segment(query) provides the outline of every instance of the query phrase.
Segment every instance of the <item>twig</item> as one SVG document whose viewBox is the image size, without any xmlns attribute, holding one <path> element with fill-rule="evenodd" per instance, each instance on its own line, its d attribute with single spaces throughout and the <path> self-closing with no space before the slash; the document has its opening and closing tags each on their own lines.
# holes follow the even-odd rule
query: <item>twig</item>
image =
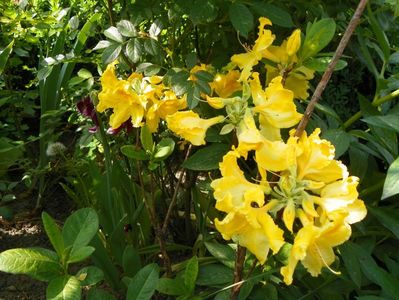
<svg viewBox="0 0 399 300">
<path fill-rule="evenodd" d="M 336 50 L 332 59 L 315 90 L 315 91 L 297 128 L 294 136 L 300 137 L 305 129 L 313 112 L 315 106 L 319 100 L 327 84 L 331 77 L 333 71 L 337 63 L 348 43 L 350 38 L 359 22 L 362 14 L 364 10 L 368 0 L 360 0 L 355 12 Z"/>
<path fill-rule="evenodd" d="M 238 297 L 240 289 L 242 285 L 243 272 L 246 252 L 246 248 L 239 245 L 238 245 L 236 253 L 236 257 L 234 273 L 234 279 L 233 284 L 235 284 L 241 282 L 241 284 L 238 284 L 233 287 L 232 290 L 230 298 L 232 300 L 236 300 Z"/>
</svg>

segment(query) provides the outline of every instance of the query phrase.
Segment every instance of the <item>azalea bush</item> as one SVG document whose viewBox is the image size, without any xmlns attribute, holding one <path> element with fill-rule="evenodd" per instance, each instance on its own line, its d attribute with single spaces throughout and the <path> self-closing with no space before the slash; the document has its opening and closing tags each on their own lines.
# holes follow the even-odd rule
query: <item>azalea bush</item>
<svg viewBox="0 0 399 300">
<path fill-rule="evenodd" d="M 74 53 L 82 59 L 89 54 L 75 74 L 60 78 L 58 95 L 70 113 L 68 121 L 77 127 L 81 135 L 70 153 L 61 145 L 53 156 L 62 164 L 65 175 L 61 184 L 66 193 L 81 207 L 91 207 L 90 218 L 98 219 L 99 231 L 85 240 L 85 251 L 79 260 L 89 257 L 100 277 L 91 285 L 87 298 L 126 295 L 127 299 L 264 299 L 347 298 L 368 299 L 395 299 L 398 293 L 397 268 L 399 261 L 395 248 L 398 242 L 396 200 L 398 196 L 397 90 L 396 8 L 392 3 L 369 3 L 360 19 L 360 24 L 342 58 L 336 57 L 346 47 L 338 44 L 342 35 L 346 37 L 356 22 L 348 23 L 356 6 L 349 3 L 338 12 L 329 4 L 308 7 L 305 3 L 282 2 L 279 6 L 261 1 L 236 2 L 208 1 L 155 1 L 150 5 L 141 2 L 118 4 L 113 3 L 100 7 L 78 35 L 88 49 L 84 54 L 80 45 Z M 354 66 L 360 69 L 352 73 L 376 78 L 371 86 L 353 87 L 350 82 L 338 83 L 353 91 L 351 107 L 339 107 L 332 87 L 318 104 L 315 96 L 328 81 L 325 76 L 334 71 L 332 83 L 335 87 L 338 74 Z M 55 281 L 59 295 L 69 293 L 79 299 L 87 274 L 68 272 L 68 258 L 72 252 L 64 238 L 65 247 L 54 245 L 61 260 L 60 273 L 38 279 L 50 282 L 49 290 L 53 291 Z M 27 258 L 21 248 L 0 253 L 0 270 L 31 275 L 39 272 L 34 268 L 12 268 L 13 264 L 26 263 Z M 70 58 L 45 57 L 40 80 L 45 84 L 54 70 L 72 68 Z M 99 22 L 101 14 L 108 16 L 109 24 Z M 42 168 L 51 158 L 43 157 L 38 164 Z M 100 33 L 94 38 L 94 24 L 100 26 Z M 76 230 L 84 236 L 85 228 L 76 224 Z M 8 58 L 12 45 L 1 53 Z M 89 221 L 84 216 L 75 222 L 85 223 Z M 53 236 L 61 236 L 55 224 Z M 46 188 L 39 184 L 39 195 Z M 72 99 L 77 108 L 66 103 Z M 69 278 L 62 285 L 59 278 Z"/>
</svg>

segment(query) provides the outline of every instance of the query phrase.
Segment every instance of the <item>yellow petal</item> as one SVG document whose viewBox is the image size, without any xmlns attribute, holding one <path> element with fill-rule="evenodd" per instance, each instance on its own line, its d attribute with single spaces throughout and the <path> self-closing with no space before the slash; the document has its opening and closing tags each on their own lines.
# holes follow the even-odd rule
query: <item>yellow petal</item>
<svg viewBox="0 0 399 300">
<path fill-rule="evenodd" d="M 301 45 L 301 33 L 300 29 L 296 29 L 287 40 L 286 49 L 288 55 L 291 56 L 295 54 L 299 49 Z"/>
<path fill-rule="evenodd" d="M 293 201 L 290 201 L 286 206 L 284 209 L 283 214 L 283 221 L 287 229 L 291 232 L 292 232 L 292 229 L 295 218 L 295 205 Z"/>
</svg>

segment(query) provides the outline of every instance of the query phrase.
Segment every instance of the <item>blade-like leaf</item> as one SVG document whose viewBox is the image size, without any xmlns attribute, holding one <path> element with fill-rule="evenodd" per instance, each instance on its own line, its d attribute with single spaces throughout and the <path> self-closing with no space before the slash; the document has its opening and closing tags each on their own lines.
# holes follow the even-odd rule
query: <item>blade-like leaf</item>
<svg viewBox="0 0 399 300">
<path fill-rule="evenodd" d="M 64 250 L 64 244 L 62 235 L 61 231 L 59 227 L 51 216 L 45 212 L 43 212 L 42 215 L 42 219 L 45 231 L 50 241 L 57 253 L 59 257 L 61 257 Z"/>
<path fill-rule="evenodd" d="M 43 281 L 48 281 L 55 277 L 60 275 L 63 271 L 58 259 L 57 254 L 53 251 L 41 248 L 29 248 L 21 249 L 17 248 L 4 251 L 5 252 L 0 253 L 0 271 L 15 274 L 25 274 L 35 279 Z"/>
<path fill-rule="evenodd" d="M 143 268 L 134 276 L 129 285 L 127 295 L 127 300 L 150 300 L 155 290 L 158 285 L 159 277 L 159 269 L 158 265 L 153 263 L 148 265 Z"/>
<path fill-rule="evenodd" d="M 191 294 L 193 293 L 195 287 L 195 283 L 198 275 L 198 260 L 196 256 L 193 256 L 188 262 L 185 269 L 184 276 L 184 284 L 186 288 L 188 293 Z"/>
<path fill-rule="evenodd" d="M 1 75 L 5 67 L 8 60 L 10 54 L 11 54 L 14 43 L 14 40 L 6 46 L 1 52 L 0 50 L 0 75 Z"/>
</svg>

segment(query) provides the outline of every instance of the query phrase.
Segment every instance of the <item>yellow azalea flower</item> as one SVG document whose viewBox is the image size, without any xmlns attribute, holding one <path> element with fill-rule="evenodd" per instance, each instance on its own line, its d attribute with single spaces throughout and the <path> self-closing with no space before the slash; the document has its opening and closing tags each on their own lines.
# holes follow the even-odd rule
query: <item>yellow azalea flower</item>
<svg viewBox="0 0 399 300">
<path fill-rule="evenodd" d="M 288 285 L 292 283 L 294 271 L 298 262 L 301 261 L 304 266 L 312 276 L 317 276 L 320 274 L 323 267 L 329 267 L 335 261 L 335 257 L 333 247 L 337 246 L 348 240 L 351 234 L 351 227 L 345 222 L 343 216 L 342 218 L 332 221 L 328 221 L 316 227 L 312 222 L 307 224 L 299 230 L 295 238 L 294 243 L 289 255 L 288 265 L 281 268 L 281 273 L 284 278 L 284 282 Z"/>
<path fill-rule="evenodd" d="M 236 70 L 231 70 L 226 74 L 217 74 L 213 81 L 209 84 L 213 90 L 219 97 L 223 98 L 227 98 L 233 94 L 233 93 L 242 89 L 240 82 L 238 80 L 240 76 L 240 72 Z"/>
<path fill-rule="evenodd" d="M 291 35 L 288 39 L 286 45 L 286 51 L 289 57 L 290 56 L 296 54 L 299 49 L 301 45 L 301 33 L 300 29 L 296 29 Z"/>
<path fill-rule="evenodd" d="M 359 179 L 353 175 L 342 180 L 336 181 L 327 185 L 322 189 L 320 193 L 320 197 L 315 197 L 315 202 L 323 208 L 327 215 L 331 214 L 333 212 L 343 212 L 347 214 L 346 221 L 350 224 L 358 222 L 362 220 L 366 216 L 367 212 L 366 208 L 363 201 L 359 200 L 358 197 L 357 187 Z"/>
<path fill-rule="evenodd" d="M 260 167 L 263 169 L 274 172 L 278 172 L 283 171 L 288 169 L 295 164 L 296 153 L 295 152 L 295 146 L 291 140 L 289 144 L 287 144 L 281 141 L 271 141 L 264 139 L 261 144 L 257 148 L 255 154 L 255 158 L 258 165 Z"/>
<path fill-rule="evenodd" d="M 237 132 L 238 146 L 237 150 L 240 154 L 246 158 L 249 151 L 257 149 L 263 142 L 264 138 L 259 131 L 256 126 L 251 110 L 248 107 L 245 112 L 244 117 L 240 122 L 236 128 Z"/>
<path fill-rule="evenodd" d="M 99 102 L 96 108 L 99 112 L 102 112 L 109 108 L 113 109 L 113 113 L 110 118 L 110 124 L 112 128 L 118 128 L 131 117 L 133 126 L 137 127 L 141 125 L 142 120 L 144 116 L 145 105 L 138 96 L 132 89 L 130 80 L 119 80 L 115 74 L 115 66 L 118 62 L 115 62 L 108 65 L 101 78 L 102 90 L 98 96 Z"/>
<path fill-rule="evenodd" d="M 268 255 L 269 249 L 272 249 L 274 253 L 277 253 L 284 243 L 283 232 L 273 221 L 273 220 L 263 208 L 251 208 L 253 211 L 251 215 L 255 217 L 248 223 L 248 217 L 239 212 L 230 213 L 220 222 L 217 218 L 215 221 L 215 225 L 218 231 L 220 231 L 225 240 L 232 240 L 242 246 L 247 248 L 250 252 L 254 254 L 262 265 L 266 260 Z"/>
<path fill-rule="evenodd" d="M 197 114 L 192 111 L 181 111 L 175 113 L 171 115 L 166 116 L 166 120 L 168 125 L 168 128 L 181 137 L 187 140 L 196 146 L 205 144 L 205 137 L 207 129 L 211 126 L 221 122 L 224 120 L 224 116 L 219 116 L 209 119 L 201 119 L 198 114 Z"/>
<path fill-rule="evenodd" d="M 224 100 L 225 102 L 225 98 L 217 97 L 210 97 L 207 95 L 206 94 L 206 99 L 208 104 L 212 107 L 216 109 L 220 109 L 224 107 L 225 105 Z"/>
<path fill-rule="evenodd" d="M 348 176 L 348 173 L 345 165 L 334 159 L 335 153 L 335 148 L 330 142 L 319 137 L 320 133 L 320 129 L 318 128 L 310 135 L 308 137 L 305 131 L 298 141 L 297 148 L 298 146 L 297 169 L 297 176 L 298 180 L 307 180 L 319 182 L 329 183 Z M 294 131 L 291 131 L 291 138 L 293 138 Z"/>
<path fill-rule="evenodd" d="M 262 89 L 260 82 L 258 73 L 254 72 L 252 76 L 254 78 L 250 82 L 253 100 L 255 105 L 254 112 L 260 113 L 267 124 L 276 128 L 288 128 L 293 126 L 299 122 L 302 116 L 301 114 L 297 112 L 295 103 L 293 101 L 294 96 L 292 91 L 284 88 L 281 83 L 282 77 L 280 76 L 273 79 L 265 90 Z"/>
<path fill-rule="evenodd" d="M 270 30 L 266 30 L 265 27 L 267 25 L 272 25 L 271 21 L 267 18 L 261 17 L 259 20 L 260 24 L 258 28 L 259 30 L 258 34 L 258 38 L 255 42 L 253 48 L 246 53 L 238 54 L 232 56 L 231 59 L 232 62 L 242 69 L 241 75 L 238 81 L 246 81 L 249 77 L 253 66 L 257 64 L 262 57 L 262 53 L 274 42 L 275 37 Z"/>
</svg>

